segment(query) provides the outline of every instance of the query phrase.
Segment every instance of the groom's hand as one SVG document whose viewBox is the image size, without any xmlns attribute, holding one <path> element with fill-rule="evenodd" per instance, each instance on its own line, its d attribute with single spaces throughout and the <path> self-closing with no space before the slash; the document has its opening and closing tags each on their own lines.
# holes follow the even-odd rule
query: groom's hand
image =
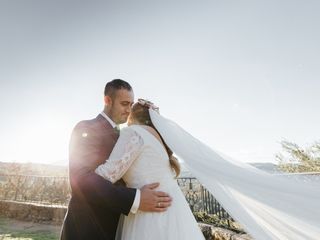
<svg viewBox="0 0 320 240">
<path fill-rule="evenodd" d="M 159 191 L 155 191 L 154 189 L 158 187 L 161 184 L 157 183 L 151 183 L 153 184 L 148 184 L 143 186 L 140 190 L 141 192 L 141 196 L 140 201 L 139 210 L 143 211 L 154 212 L 162 212 L 166 211 L 169 206 L 171 205 L 172 199 L 167 193 Z"/>
</svg>

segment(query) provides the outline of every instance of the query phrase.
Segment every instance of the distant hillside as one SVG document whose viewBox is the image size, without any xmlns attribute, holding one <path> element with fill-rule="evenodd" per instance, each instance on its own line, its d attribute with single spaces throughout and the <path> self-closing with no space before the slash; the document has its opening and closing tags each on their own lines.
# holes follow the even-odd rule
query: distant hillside
<svg viewBox="0 0 320 240">
<path fill-rule="evenodd" d="M 31 163 L 20 163 L 4 162 L 0 162 L 0 174 L 15 174 L 30 175 L 51 176 L 66 176 L 68 175 L 68 171 L 67 166 L 61 166 L 45 164 Z"/>
<path fill-rule="evenodd" d="M 254 163 L 248 163 L 252 166 L 266 172 L 271 173 L 279 173 L 281 172 L 277 169 L 277 165 L 272 163 L 266 162 L 256 162 Z M 192 177 L 192 173 L 185 167 L 183 163 L 179 163 L 181 164 L 181 172 L 180 177 Z"/>
<path fill-rule="evenodd" d="M 261 170 L 271 173 L 278 173 L 282 172 L 278 170 L 277 165 L 272 163 L 266 162 L 257 162 L 255 163 L 251 163 L 249 164 Z"/>
</svg>

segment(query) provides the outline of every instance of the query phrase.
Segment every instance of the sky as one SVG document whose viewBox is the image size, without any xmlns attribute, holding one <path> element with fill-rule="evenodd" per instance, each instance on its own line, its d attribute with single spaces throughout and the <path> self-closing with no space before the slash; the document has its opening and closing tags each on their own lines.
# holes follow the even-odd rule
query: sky
<svg viewBox="0 0 320 240">
<path fill-rule="evenodd" d="M 286 139 L 302 146 L 308 146 L 319 139 L 320 127 L 320 64 L 320 3 L 316 1 L 277 1 L 273 0 L 263 1 L 237 0 L 183 1 L 98 1 L 0 0 L 0 161 L 31 162 L 58 164 L 68 164 L 68 142 L 73 127 L 80 120 L 93 118 L 103 110 L 103 90 L 106 83 L 115 78 L 124 79 L 132 85 L 136 98 L 147 98 L 160 107 L 161 114 L 175 121 L 193 135 L 213 148 L 242 162 L 275 162 L 275 154 L 281 151 L 281 141 Z"/>
</svg>

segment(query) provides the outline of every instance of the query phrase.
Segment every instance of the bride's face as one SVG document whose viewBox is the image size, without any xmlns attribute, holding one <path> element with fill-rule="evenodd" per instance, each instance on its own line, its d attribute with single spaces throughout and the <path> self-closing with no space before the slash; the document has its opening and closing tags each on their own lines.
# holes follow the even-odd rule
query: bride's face
<svg viewBox="0 0 320 240">
<path fill-rule="evenodd" d="M 134 125 L 138 124 L 136 120 L 131 116 L 129 115 L 128 121 L 127 125 L 130 126 L 130 125 Z"/>
</svg>

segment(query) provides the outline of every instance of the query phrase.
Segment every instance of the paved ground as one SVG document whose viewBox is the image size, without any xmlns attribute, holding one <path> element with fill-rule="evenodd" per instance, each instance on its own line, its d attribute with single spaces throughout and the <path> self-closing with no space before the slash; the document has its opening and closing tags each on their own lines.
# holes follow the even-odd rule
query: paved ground
<svg viewBox="0 0 320 240">
<path fill-rule="evenodd" d="M 61 226 L 47 224 L 43 224 L 28 222 L 21 221 L 5 218 L 0 218 L 0 240 L 56 240 L 58 239 Z"/>
</svg>

